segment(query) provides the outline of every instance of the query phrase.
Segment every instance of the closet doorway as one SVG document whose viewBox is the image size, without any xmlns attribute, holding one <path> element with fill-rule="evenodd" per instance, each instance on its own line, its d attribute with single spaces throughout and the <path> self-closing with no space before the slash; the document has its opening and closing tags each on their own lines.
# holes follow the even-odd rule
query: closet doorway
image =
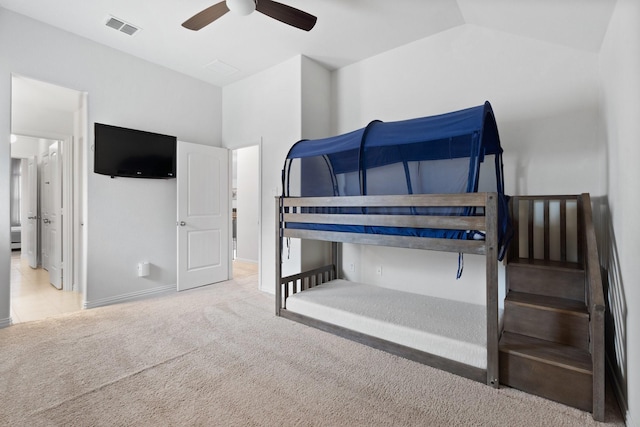
<svg viewBox="0 0 640 427">
<path fill-rule="evenodd" d="M 231 191 L 232 225 L 232 270 L 234 279 L 258 275 L 260 260 L 261 201 L 260 178 L 260 145 L 258 144 L 232 150 L 232 187 Z"/>
</svg>

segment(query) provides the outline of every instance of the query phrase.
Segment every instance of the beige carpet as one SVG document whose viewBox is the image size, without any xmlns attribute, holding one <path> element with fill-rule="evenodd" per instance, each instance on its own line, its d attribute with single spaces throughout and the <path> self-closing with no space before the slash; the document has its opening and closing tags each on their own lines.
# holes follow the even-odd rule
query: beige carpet
<svg viewBox="0 0 640 427">
<path fill-rule="evenodd" d="M 41 321 L 20 324 L 0 330 L 0 426 L 452 426 L 595 426 L 590 414 L 507 388 L 495 389 L 369 348 L 274 316 L 273 297 L 256 291 L 256 276 L 252 276 L 160 298 L 90 310 Z M 609 399 L 606 425 L 624 425 L 613 400 Z"/>
</svg>

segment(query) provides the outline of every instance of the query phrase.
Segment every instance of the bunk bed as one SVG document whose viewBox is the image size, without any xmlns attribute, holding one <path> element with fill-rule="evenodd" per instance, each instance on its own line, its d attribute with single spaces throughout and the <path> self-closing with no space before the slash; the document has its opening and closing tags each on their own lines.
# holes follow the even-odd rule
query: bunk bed
<svg viewBox="0 0 640 427">
<path fill-rule="evenodd" d="M 276 314 L 431 366 L 498 387 L 498 343 L 500 331 L 500 311 L 498 305 L 498 264 L 508 245 L 510 229 L 502 172 L 502 151 L 491 105 L 487 102 L 480 106 L 445 114 L 397 122 L 374 121 L 364 128 L 331 138 L 299 141 L 289 151 L 282 174 L 283 194 L 276 198 Z M 482 306 L 401 291 L 340 279 L 340 242 L 449 252 L 484 255 L 486 260 L 486 305 Z M 298 274 L 281 277 L 285 243 L 290 238 L 309 239 L 330 242 L 330 263 Z"/>
</svg>

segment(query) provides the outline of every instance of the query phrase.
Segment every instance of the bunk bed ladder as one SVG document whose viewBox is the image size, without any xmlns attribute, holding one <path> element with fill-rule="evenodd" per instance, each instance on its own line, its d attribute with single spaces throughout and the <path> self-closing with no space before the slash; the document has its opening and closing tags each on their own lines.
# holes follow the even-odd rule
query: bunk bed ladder
<svg viewBox="0 0 640 427">
<path fill-rule="evenodd" d="M 504 306 L 504 327 L 499 346 L 500 359 L 500 383 L 590 412 L 595 420 L 604 421 L 604 298 L 589 194 L 573 196 L 518 196 L 511 199 L 511 212 L 515 233 L 508 253 L 506 269 L 507 293 Z"/>
</svg>

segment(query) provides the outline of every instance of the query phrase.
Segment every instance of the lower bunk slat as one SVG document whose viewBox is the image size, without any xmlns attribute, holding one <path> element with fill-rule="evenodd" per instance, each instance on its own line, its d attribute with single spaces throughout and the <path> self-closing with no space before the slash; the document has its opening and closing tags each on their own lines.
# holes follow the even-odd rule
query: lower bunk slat
<svg viewBox="0 0 640 427">
<path fill-rule="evenodd" d="M 442 370 L 447 371 L 456 375 L 482 383 L 486 382 L 487 375 L 486 370 L 478 368 L 395 343 L 338 326 L 289 311 L 285 309 L 280 309 L 279 314 L 280 316 L 335 335 L 360 343 L 379 350 Z"/>
</svg>

